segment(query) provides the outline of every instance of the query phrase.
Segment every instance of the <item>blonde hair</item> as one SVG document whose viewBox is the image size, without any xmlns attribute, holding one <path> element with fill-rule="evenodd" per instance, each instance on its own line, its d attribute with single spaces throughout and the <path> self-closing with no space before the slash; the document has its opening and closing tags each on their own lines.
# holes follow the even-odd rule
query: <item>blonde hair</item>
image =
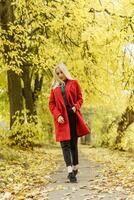
<svg viewBox="0 0 134 200">
<path fill-rule="evenodd" d="M 56 73 L 56 69 L 59 68 L 63 73 L 66 77 L 67 79 L 72 80 L 73 80 L 73 79 L 65 64 L 63 63 L 59 63 L 61 64 L 56 64 L 58 65 L 54 66 L 53 75 L 52 85 L 51 86 L 53 89 L 60 85 L 61 83 L 65 84 L 64 81 L 60 80 L 57 75 Z"/>
</svg>

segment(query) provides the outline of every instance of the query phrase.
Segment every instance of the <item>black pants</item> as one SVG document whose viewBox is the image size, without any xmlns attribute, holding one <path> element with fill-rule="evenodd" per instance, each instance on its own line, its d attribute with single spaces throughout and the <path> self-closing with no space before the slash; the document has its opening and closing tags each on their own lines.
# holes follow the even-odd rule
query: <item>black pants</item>
<svg viewBox="0 0 134 200">
<path fill-rule="evenodd" d="M 66 166 L 68 166 L 77 165 L 78 163 L 78 138 L 76 132 L 76 113 L 72 112 L 74 111 L 70 109 L 70 110 L 67 111 L 68 115 L 70 130 L 71 138 L 70 140 L 62 141 L 60 142 L 63 153 L 65 164 L 66 162 Z"/>
</svg>

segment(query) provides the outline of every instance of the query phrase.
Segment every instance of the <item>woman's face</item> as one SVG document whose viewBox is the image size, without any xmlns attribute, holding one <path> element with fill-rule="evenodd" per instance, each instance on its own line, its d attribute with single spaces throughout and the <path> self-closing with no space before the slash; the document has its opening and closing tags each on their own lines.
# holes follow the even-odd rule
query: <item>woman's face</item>
<svg viewBox="0 0 134 200">
<path fill-rule="evenodd" d="M 63 81 L 67 79 L 63 72 L 58 68 L 56 69 L 56 73 L 59 79 Z"/>
</svg>

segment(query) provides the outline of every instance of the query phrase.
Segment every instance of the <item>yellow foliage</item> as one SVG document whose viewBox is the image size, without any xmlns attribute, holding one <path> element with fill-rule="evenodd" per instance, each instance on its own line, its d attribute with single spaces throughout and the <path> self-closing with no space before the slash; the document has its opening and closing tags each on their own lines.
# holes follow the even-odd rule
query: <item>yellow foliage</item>
<svg viewBox="0 0 134 200">
<path fill-rule="evenodd" d="M 0 192 L 0 199 L 4 196 L 5 192 L 9 192 L 9 193 L 12 197 L 13 198 L 21 199 L 25 199 L 29 196 L 34 192 L 34 197 L 35 195 L 38 199 L 42 198 L 43 193 L 40 191 L 42 187 L 44 188 L 50 181 L 51 183 L 50 173 L 51 173 L 57 169 L 59 160 L 61 159 L 61 153 L 57 147 L 55 146 L 46 146 L 43 148 L 36 148 L 35 147 L 33 151 L 30 150 L 24 151 L 17 148 L 10 148 L 5 146 L 1 146 L 0 158 L 1 160 L 0 165 L 1 171 Z"/>
</svg>

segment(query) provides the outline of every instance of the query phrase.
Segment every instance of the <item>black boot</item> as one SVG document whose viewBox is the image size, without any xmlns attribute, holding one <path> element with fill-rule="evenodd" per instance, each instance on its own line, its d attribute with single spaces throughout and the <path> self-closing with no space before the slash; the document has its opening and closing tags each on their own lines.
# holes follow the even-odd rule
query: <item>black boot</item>
<svg viewBox="0 0 134 200">
<path fill-rule="evenodd" d="M 68 178 L 71 183 L 76 183 L 77 181 L 77 179 L 74 173 L 75 172 L 72 172 L 68 174 Z"/>
</svg>

